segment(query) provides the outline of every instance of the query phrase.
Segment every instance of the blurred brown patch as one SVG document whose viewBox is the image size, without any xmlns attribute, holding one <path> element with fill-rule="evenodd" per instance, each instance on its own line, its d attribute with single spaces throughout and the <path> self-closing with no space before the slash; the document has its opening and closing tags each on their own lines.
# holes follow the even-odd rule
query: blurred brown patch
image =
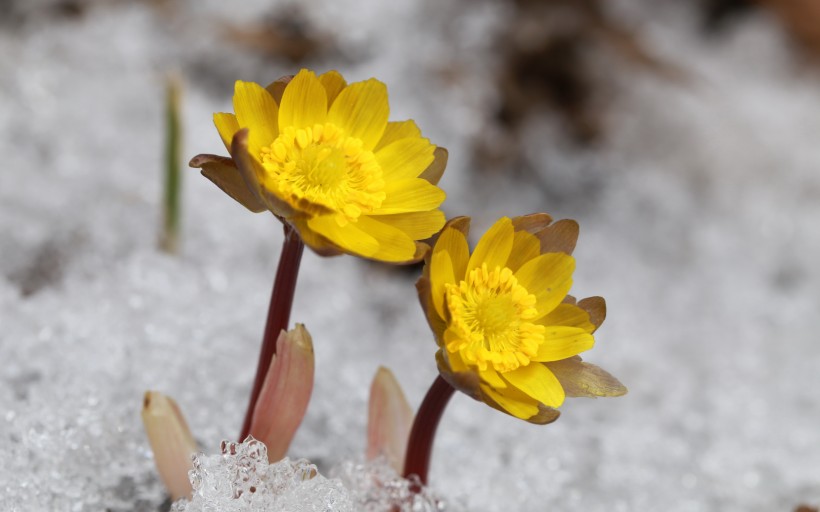
<svg viewBox="0 0 820 512">
<path fill-rule="evenodd" d="M 225 30 L 226 38 L 239 45 L 256 52 L 267 58 L 284 58 L 294 65 L 309 59 L 321 56 L 335 51 L 336 45 L 333 39 L 327 34 L 320 33 L 311 24 L 302 7 L 295 5 L 287 6 L 272 14 L 265 20 L 257 24 L 241 26 L 227 26 Z"/>
<path fill-rule="evenodd" d="M 816 0 L 756 0 L 759 4 L 773 12 L 779 19 L 785 28 L 793 38 L 797 42 L 815 59 L 820 59 L 820 1 Z"/>
<path fill-rule="evenodd" d="M 701 0 L 700 4 L 702 9 L 704 28 L 710 32 L 715 32 L 723 28 L 731 22 L 737 19 L 755 7 L 754 0 Z"/>
<path fill-rule="evenodd" d="M 812 507 L 805 505 L 800 505 L 793 511 L 796 512 L 820 512 L 817 507 Z"/>
<path fill-rule="evenodd" d="M 22 265 L 10 272 L 7 276 L 10 282 L 17 285 L 22 297 L 29 297 L 45 289 L 58 286 L 62 282 L 66 269 L 70 264 L 76 253 L 80 251 L 87 242 L 86 236 L 80 232 L 63 233 L 45 241 L 33 250 L 25 259 Z"/>
<path fill-rule="evenodd" d="M 502 64 L 498 79 L 500 103 L 495 117 L 499 130 L 476 146 L 476 159 L 492 166 L 508 160 L 519 153 L 516 143 L 518 131 L 531 116 L 551 112 L 558 116 L 569 138 L 581 145 L 593 144 L 605 135 L 601 97 L 607 96 L 611 85 L 600 68 L 602 63 L 629 64 L 675 79 L 683 78 L 683 73 L 672 65 L 656 57 L 641 44 L 631 31 L 609 15 L 600 0 L 510 0 L 514 7 L 514 15 L 499 38 Z"/>
<path fill-rule="evenodd" d="M 705 27 L 712 32 L 721 29 L 730 22 L 751 10 L 759 8 L 767 9 L 779 20 L 783 28 L 796 43 L 813 59 L 820 59 L 820 1 L 816 0 L 702 0 L 701 5 L 703 9 Z"/>
</svg>

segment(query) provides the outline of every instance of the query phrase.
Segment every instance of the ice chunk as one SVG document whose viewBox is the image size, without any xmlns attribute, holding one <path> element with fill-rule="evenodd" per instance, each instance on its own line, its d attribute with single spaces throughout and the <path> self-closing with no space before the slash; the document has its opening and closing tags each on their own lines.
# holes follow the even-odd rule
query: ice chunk
<svg viewBox="0 0 820 512">
<path fill-rule="evenodd" d="M 193 468 L 189 474 L 194 492 L 191 500 L 180 499 L 172 507 L 172 512 L 208 512 L 218 510 L 222 512 L 281 511 L 351 512 L 355 510 L 350 494 L 339 480 L 328 479 L 319 474 L 315 465 L 304 459 L 292 461 L 287 458 L 272 464 L 268 462 L 266 445 L 250 437 L 241 443 L 222 442 L 222 454 L 210 456 L 199 454 L 194 457 Z"/>
<path fill-rule="evenodd" d="M 345 461 L 331 472 L 337 477 L 329 479 L 319 474 L 316 466 L 305 459 L 293 460 L 287 458 L 272 464 L 267 460 L 267 451 L 263 443 L 250 437 L 243 443 L 222 442 L 221 454 L 210 456 L 200 454 L 194 457 L 193 468 L 189 474 L 194 492 L 191 500 L 178 500 L 172 507 L 172 512 L 250 512 L 254 511 L 281 512 L 438 512 L 459 510 L 448 505 L 414 479 L 404 479 L 397 474 L 384 458 L 363 462 Z"/>
</svg>

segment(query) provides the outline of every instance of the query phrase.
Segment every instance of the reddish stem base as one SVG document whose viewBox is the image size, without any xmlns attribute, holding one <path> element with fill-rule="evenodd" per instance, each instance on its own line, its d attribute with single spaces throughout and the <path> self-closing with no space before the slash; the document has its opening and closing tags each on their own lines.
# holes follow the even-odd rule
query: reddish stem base
<svg viewBox="0 0 820 512">
<path fill-rule="evenodd" d="M 447 405 L 455 390 L 450 384 L 439 375 L 429 389 L 415 417 L 409 437 L 405 460 L 403 476 L 406 478 L 415 474 L 419 479 L 422 485 L 427 485 L 429 467 L 434 439 L 439 422 Z"/>
<path fill-rule="evenodd" d="M 285 223 L 284 228 L 285 237 L 274 282 L 256 375 L 244 421 L 239 441 L 243 441 L 248 435 L 253 414 L 264 380 L 276 351 L 276 343 L 280 332 L 287 329 L 293 301 L 298 273 L 304 246 L 300 236 L 293 228 Z"/>
</svg>

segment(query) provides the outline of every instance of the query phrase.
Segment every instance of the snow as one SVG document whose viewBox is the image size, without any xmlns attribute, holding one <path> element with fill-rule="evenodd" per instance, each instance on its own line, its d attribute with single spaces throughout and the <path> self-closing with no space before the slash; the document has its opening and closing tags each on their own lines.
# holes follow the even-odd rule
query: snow
<svg viewBox="0 0 820 512">
<path fill-rule="evenodd" d="M 442 512 L 454 509 L 445 505 L 427 489 L 413 491 L 410 486 L 419 487 L 417 480 L 406 480 L 397 475 L 384 458 L 366 462 L 346 461 L 331 471 L 338 477 L 329 479 L 320 474 L 317 467 L 305 459 L 292 461 L 288 458 L 273 463 L 269 462 L 264 444 L 252 438 L 241 443 L 223 442 L 219 454 L 208 456 L 201 454 L 194 457 L 193 469 L 189 472 L 194 494 L 191 499 L 181 499 L 173 504 L 172 512 L 204 512 L 214 510 L 222 512 L 242 512 L 246 511 L 287 512 L 296 510 L 332 512 L 378 512 L 388 510 L 399 512 Z"/>
<path fill-rule="evenodd" d="M 503 5 L 487 2 L 468 10 L 463 2 L 304 2 L 311 21 L 338 41 L 339 52 L 309 63 L 318 70 L 337 68 L 352 81 L 375 76 L 389 85 L 393 120 L 413 117 L 433 142 L 449 148 L 451 160 L 441 186 L 448 192 L 447 215 L 472 214 L 476 235 L 501 216 L 544 211 L 581 222 L 574 295 L 607 297 L 609 316 L 588 359 L 608 369 L 631 389 L 623 399 L 568 401 L 558 422 L 546 427 L 529 426 L 460 395 L 454 399 L 440 424 L 429 482 L 445 502 L 466 510 L 711 511 L 772 511 L 820 503 L 820 415 L 817 329 L 820 306 L 820 178 L 816 134 L 820 132 L 820 76 L 797 61 L 772 20 L 759 15 L 738 25 L 722 38 L 704 42 L 688 9 L 665 4 L 616 2 L 614 8 L 660 56 L 685 70 L 688 80 L 676 81 L 624 65 L 603 69 L 615 93 L 603 113 L 609 136 L 596 148 L 581 149 L 567 142 L 550 118 L 534 118 L 522 133 L 525 156 L 549 191 L 505 171 L 479 175 L 470 159 L 473 137 L 485 131 L 493 101 L 491 36 L 507 15 Z M 168 506 L 138 417 L 144 390 L 157 389 L 177 399 L 205 453 L 217 458 L 220 440 L 237 436 L 249 391 L 282 234 L 274 217 L 245 211 L 192 170 L 185 177 L 182 254 L 174 257 L 156 250 L 160 211 L 163 79 L 167 72 L 178 70 L 185 79 L 185 154 L 224 153 L 210 114 L 228 109 L 235 79 L 268 82 L 295 69 L 243 51 L 220 38 L 223 24 L 260 20 L 270 3 L 244 1 L 241 11 L 220 2 L 134 3 L 92 2 L 84 17 L 61 20 L 46 14 L 49 1 L 28 3 L 21 22 L 0 27 L 0 151 L 4 155 L 0 186 L 0 434 L 6 447 L 0 471 L 0 510 L 156 510 Z M 292 459 L 307 458 L 324 475 L 364 454 L 367 389 L 379 364 L 393 369 L 412 403 L 417 406 L 435 376 L 434 346 L 412 286 L 417 274 L 346 257 L 326 259 L 305 253 L 292 320 L 305 323 L 313 336 L 317 360 L 315 396 L 290 451 Z"/>
</svg>

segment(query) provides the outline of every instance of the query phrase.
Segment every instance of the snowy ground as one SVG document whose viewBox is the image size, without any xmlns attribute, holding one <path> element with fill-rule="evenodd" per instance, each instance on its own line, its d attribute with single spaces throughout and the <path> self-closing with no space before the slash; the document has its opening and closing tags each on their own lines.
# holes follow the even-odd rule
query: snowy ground
<svg viewBox="0 0 820 512">
<path fill-rule="evenodd" d="M 319 70 L 338 68 L 352 81 L 375 75 L 389 85 L 393 120 L 413 117 L 434 143 L 450 148 L 451 162 L 441 186 L 448 192 L 447 215 L 469 214 L 480 232 L 499 216 L 544 211 L 581 222 L 574 295 L 605 295 L 610 314 L 588 359 L 607 368 L 631 389 L 624 399 L 569 401 L 559 422 L 547 427 L 529 426 L 458 395 L 445 414 L 434 454 L 431 482 L 441 495 L 471 511 L 788 511 L 800 502 L 820 504 L 820 412 L 817 329 L 820 306 L 820 149 L 820 76 L 801 67 L 770 19 L 752 18 L 717 40 L 703 42 L 687 9 L 622 0 L 614 5 L 655 51 L 684 69 L 689 77 L 683 84 L 623 66 L 610 71 L 618 92 L 605 114 L 610 136 L 597 150 L 580 150 L 565 142 L 551 120 L 533 121 L 525 133 L 527 158 L 539 164 L 549 195 L 521 180 L 475 174 L 470 163 L 470 138 L 483 129 L 484 105 L 492 100 L 488 35 L 505 16 L 498 4 L 483 2 L 466 14 L 455 1 L 346 2 L 306 2 L 313 22 L 336 39 L 342 51 L 311 64 Z M 243 53 L 220 37 L 223 22 L 248 23 L 270 6 L 245 1 L 241 10 L 215 2 L 180 2 L 156 9 L 144 3 L 96 3 L 79 19 L 56 20 L 42 13 L 48 1 L 30 2 L 21 21 L 0 25 L 0 362 L 0 435 L 6 447 L 0 466 L 0 510 L 157 510 L 165 500 L 139 420 L 142 391 L 155 388 L 176 397 L 205 451 L 215 452 L 221 439 L 237 436 L 254 367 L 282 231 L 273 217 L 248 213 L 193 171 L 185 176 L 183 253 L 175 258 L 156 251 L 161 172 L 163 76 L 175 69 L 185 78 L 185 155 L 223 151 L 210 119 L 213 111 L 228 110 L 234 79 L 269 81 L 295 69 Z M 292 319 L 307 324 L 316 344 L 317 378 L 313 401 L 290 453 L 314 461 L 322 471 L 364 451 L 367 389 L 378 364 L 392 367 L 413 405 L 418 403 L 435 376 L 434 345 L 415 298 L 415 274 L 347 258 L 322 259 L 306 252 Z M 460 79 L 444 81 L 442 70 L 456 66 Z"/>
</svg>

